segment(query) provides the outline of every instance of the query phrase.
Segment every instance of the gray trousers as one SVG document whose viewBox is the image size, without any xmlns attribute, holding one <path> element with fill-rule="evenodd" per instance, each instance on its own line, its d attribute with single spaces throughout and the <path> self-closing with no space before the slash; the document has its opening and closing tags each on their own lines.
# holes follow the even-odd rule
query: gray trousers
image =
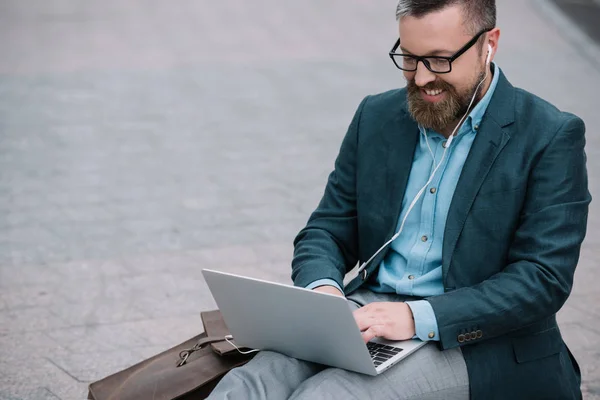
<svg viewBox="0 0 600 400">
<path fill-rule="evenodd" d="M 253 400 L 304 399 L 308 400 L 329 399 L 363 399 L 392 400 L 408 399 L 415 400 L 448 400 L 469 399 L 469 383 L 466 366 L 460 348 L 442 351 L 433 343 L 429 343 L 379 376 L 370 376 L 335 368 L 330 368 L 316 364 L 291 358 L 275 352 L 263 351 L 259 353 L 247 364 L 229 372 L 216 387 L 208 399 L 214 400 Z M 379 294 L 362 289 L 347 297 L 352 310 L 373 302 L 408 301 L 414 298 L 392 294 Z"/>
</svg>

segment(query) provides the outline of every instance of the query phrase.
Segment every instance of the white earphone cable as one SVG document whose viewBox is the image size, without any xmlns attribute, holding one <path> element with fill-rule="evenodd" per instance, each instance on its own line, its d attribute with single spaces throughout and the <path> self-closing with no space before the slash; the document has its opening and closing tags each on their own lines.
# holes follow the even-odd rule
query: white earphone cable
<svg viewBox="0 0 600 400">
<path fill-rule="evenodd" d="M 238 346 L 231 341 L 233 338 L 233 336 L 231 335 L 226 335 L 224 338 L 226 342 L 230 344 L 232 346 L 240 353 L 244 355 L 250 354 L 253 353 L 261 351 L 257 349 L 246 351 L 241 350 Z"/>
<path fill-rule="evenodd" d="M 361 264 L 356 273 L 360 274 L 373 259 L 392 242 L 398 238 L 403 230 L 406 221 L 410 213 L 424 192 L 431 183 L 441 165 L 443 164 L 447 151 L 451 144 L 457 131 L 469 114 L 473 104 L 481 86 L 486 81 L 488 74 L 486 67 L 484 77 L 478 85 L 465 114 L 461 119 L 448 139 L 441 159 L 438 165 L 434 169 L 427 182 L 417 194 L 411 203 L 404 217 L 397 233 L 378 250 L 366 261 Z M 425 133 L 426 142 L 433 159 L 433 165 L 435 165 L 435 158 L 428 141 L 427 134 Z M 490 50 L 486 62 L 486 66 L 489 62 L 491 52 Z"/>
</svg>

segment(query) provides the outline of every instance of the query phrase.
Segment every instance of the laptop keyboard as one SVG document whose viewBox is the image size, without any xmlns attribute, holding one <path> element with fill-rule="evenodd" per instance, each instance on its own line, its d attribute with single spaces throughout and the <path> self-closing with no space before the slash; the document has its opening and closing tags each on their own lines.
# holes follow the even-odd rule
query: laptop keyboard
<svg viewBox="0 0 600 400">
<path fill-rule="evenodd" d="M 399 354 L 403 349 L 398 347 L 394 347 L 386 345 L 380 343 L 368 342 L 367 347 L 376 368 L 377 367 L 387 361 L 391 358 Z"/>
</svg>

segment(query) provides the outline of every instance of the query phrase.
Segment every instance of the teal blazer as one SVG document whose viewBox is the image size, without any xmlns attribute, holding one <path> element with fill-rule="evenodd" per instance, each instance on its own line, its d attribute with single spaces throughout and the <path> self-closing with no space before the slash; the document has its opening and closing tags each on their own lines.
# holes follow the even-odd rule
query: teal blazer
<svg viewBox="0 0 600 400">
<path fill-rule="evenodd" d="M 543 100 L 523 90 L 514 88 L 502 74 L 462 171 L 448 214 L 443 243 L 443 272 L 444 294 L 428 298 L 434 310 L 440 332 L 439 346 L 443 350 L 460 346 L 467 364 L 472 399 L 577 399 L 581 397 L 579 367 L 563 341 L 554 316 L 569 297 L 582 242 L 585 237 L 590 196 L 586 168 L 584 124 L 577 116 L 560 111 Z M 319 205 L 296 238 L 292 270 L 293 284 L 304 287 L 320 278 L 334 279 L 341 287 L 344 276 L 359 262 L 367 260 L 394 234 L 420 131 L 407 110 L 406 89 L 401 89 L 367 97 L 361 103 L 350 125 Z M 376 270 L 385 255 L 385 250 L 370 263 L 365 272 L 349 283 L 345 290 L 348 295 L 376 275 Z"/>
</svg>

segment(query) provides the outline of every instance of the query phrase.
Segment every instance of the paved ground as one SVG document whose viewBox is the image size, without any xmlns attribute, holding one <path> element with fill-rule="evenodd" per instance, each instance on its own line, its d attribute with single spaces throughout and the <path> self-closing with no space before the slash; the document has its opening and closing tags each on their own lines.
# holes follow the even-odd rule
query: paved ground
<svg viewBox="0 0 600 400">
<path fill-rule="evenodd" d="M 292 240 L 318 201 L 349 120 L 364 95 L 404 85 L 386 54 L 395 38 L 394 1 L 310 0 L 299 2 L 223 0 L 219 1 L 184 0 L 179 2 L 143 1 L 3 0 L 0 4 L 0 333 L 0 399 L 84 399 L 86 384 L 156 353 L 200 331 L 199 311 L 215 306 L 200 275 L 200 267 L 212 267 L 288 283 Z M 582 51 L 585 39 L 542 0 L 502 0 L 499 25 L 504 28 L 498 62 L 515 85 L 522 86 L 583 117 L 588 126 L 589 168 L 593 195 L 600 199 L 600 143 L 596 93 L 600 85 L 600 65 Z M 582 365 L 587 398 L 600 398 L 600 295 L 596 289 L 600 276 L 600 205 L 596 201 L 591 208 L 589 235 L 582 254 L 573 295 L 560 314 L 562 331 Z"/>
</svg>

